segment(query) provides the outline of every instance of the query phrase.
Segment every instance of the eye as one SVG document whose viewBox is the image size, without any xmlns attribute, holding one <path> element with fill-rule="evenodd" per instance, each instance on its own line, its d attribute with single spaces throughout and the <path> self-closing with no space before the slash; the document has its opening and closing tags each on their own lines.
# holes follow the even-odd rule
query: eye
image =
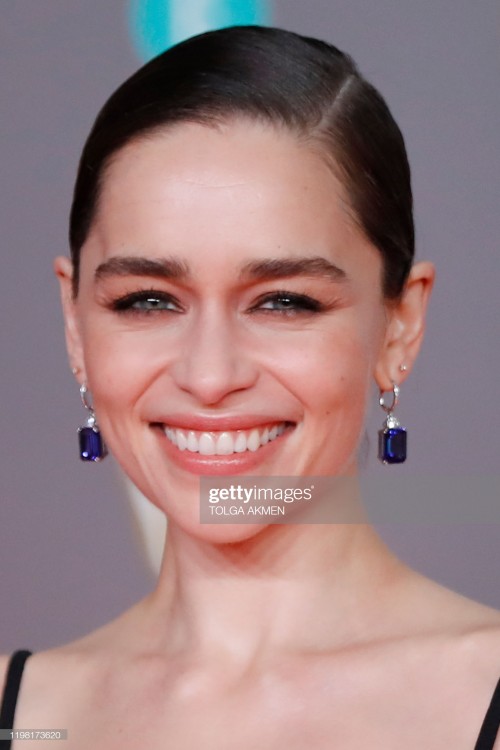
<svg viewBox="0 0 500 750">
<path fill-rule="evenodd" d="M 145 290 L 128 294 L 113 301 L 111 306 L 113 310 L 120 312 L 143 313 L 150 313 L 166 311 L 171 312 L 180 312 L 180 305 L 172 296 L 165 293 L 152 290 Z"/>
<path fill-rule="evenodd" d="M 253 310 L 264 310 L 290 316 L 296 315 L 302 313 L 310 313 L 321 312 L 324 308 L 322 303 L 306 295 L 298 294 L 285 291 L 280 291 L 267 295 L 260 300 Z"/>
</svg>

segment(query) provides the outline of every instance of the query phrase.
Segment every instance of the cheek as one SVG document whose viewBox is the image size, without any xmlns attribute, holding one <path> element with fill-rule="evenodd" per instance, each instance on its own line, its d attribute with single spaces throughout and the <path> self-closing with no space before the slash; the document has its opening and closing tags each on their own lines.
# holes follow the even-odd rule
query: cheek
<svg viewBox="0 0 500 750">
<path fill-rule="evenodd" d="M 326 429 L 340 436 L 349 443 L 358 439 L 365 417 L 369 387 L 370 358 L 368 352 L 361 342 L 350 336 L 335 340 L 335 346 L 325 358 L 325 363 L 322 374 L 316 375 L 318 383 L 311 380 L 311 393 L 315 394 L 319 412 L 323 417 Z"/>
<path fill-rule="evenodd" d="M 356 460 L 368 409 L 373 367 L 377 352 L 375 335 L 376 331 L 369 319 L 365 319 L 365 326 L 354 322 L 354 315 L 346 313 L 345 319 L 317 340 L 305 343 L 301 356 L 307 364 L 302 371 L 301 382 L 302 388 L 301 397 L 304 410 L 304 438 L 316 453 L 313 459 L 316 473 L 335 474 L 343 471 Z"/>
<path fill-rule="evenodd" d="M 323 403 L 327 412 L 329 404 L 338 408 L 354 409 L 367 391 L 373 354 L 369 339 L 364 331 L 351 323 L 347 316 L 344 322 L 337 322 L 331 331 L 326 331 L 320 335 L 312 336 L 287 357 L 289 373 L 298 372 L 302 395 L 314 404 Z"/>
<path fill-rule="evenodd" d="M 84 353 L 88 380 L 93 396 L 96 411 L 105 414 L 119 410 L 124 417 L 126 413 L 123 407 L 132 405 L 144 390 L 152 376 L 154 362 L 148 354 L 149 348 L 153 352 L 153 347 L 148 345 L 148 336 L 139 337 L 115 330 L 106 331 L 105 327 L 96 326 L 87 330 L 84 339 Z"/>
</svg>

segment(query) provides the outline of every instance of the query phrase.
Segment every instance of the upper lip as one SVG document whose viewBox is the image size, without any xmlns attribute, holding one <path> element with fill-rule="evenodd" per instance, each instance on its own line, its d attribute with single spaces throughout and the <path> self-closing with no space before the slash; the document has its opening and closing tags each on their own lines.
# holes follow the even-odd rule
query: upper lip
<svg viewBox="0 0 500 750">
<path fill-rule="evenodd" d="M 211 417 L 191 415 L 176 414 L 168 416 L 161 420 L 161 424 L 171 427 L 179 429 L 210 432 L 248 430 L 270 424 L 277 424 L 290 421 L 278 416 L 248 415 L 231 415 L 215 417 Z"/>
</svg>

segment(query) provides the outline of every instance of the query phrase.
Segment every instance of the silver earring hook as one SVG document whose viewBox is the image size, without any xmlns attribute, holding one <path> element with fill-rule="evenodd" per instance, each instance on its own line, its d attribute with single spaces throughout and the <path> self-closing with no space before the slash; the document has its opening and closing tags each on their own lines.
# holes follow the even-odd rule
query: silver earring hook
<svg viewBox="0 0 500 750">
<path fill-rule="evenodd" d="M 391 415 L 397 405 L 399 401 L 400 388 L 397 384 L 393 382 L 392 395 L 392 401 L 389 407 L 386 405 L 384 399 L 384 393 L 382 390 L 379 400 L 379 404 L 385 412 L 389 415 Z"/>
<path fill-rule="evenodd" d="M 89 398 L 89 391 L 85 383 L 80 386 L 80 395 L 83 406 L 88 410 L 87 426 L 92 428 L 97 427 L 95 414 L 93 406 Z"/>
<path fill-rule="evenodd" d="M 87 387 L 84 382 L 80 387 L 80 395 L 83 406 L 90 412 L 94 412 L 93 406 L 89 399 L 89 392 Z"/>
</svg>

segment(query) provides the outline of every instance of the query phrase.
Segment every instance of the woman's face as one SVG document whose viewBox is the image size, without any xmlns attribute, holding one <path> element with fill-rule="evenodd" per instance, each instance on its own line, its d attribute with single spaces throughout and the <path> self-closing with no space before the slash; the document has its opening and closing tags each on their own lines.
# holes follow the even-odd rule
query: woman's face
<svg viewBox="0 0 500 750">
<path fill-rule="evenodd" d="M 379 253 L 353 224 L 341 187 L 320 155 L 301 143 L 291 134 L 258 124 L 240 121 L 218 128 L 186 123 L 129 144 L 116 154 L 105 176 L 99 209 L 82 252 L 79 296 L 67 306 L 70 354 L 91 391 L 99 423 L 109 447 L 133 482 L 156 504 L 186 528 L 198 525 L 199 475 L 340 475 L 354 472 L 370 387 L 382 348 L 387 314 L 381 291 L 382 262 Z"/>
</svg>

